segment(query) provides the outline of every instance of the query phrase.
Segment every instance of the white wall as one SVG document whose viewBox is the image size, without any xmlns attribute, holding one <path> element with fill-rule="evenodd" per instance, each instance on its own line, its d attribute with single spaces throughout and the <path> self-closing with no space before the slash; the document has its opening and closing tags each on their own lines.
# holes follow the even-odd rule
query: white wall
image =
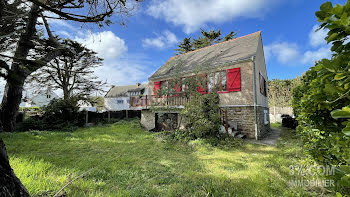
<svg viewBox="0 0 350 197">
<path fill-rule="evenodd" d="M 129 101 L 130 97 L 116 97 L 114 98 L 104 98 L 104 106 L 107 111 L 116 111 L 125 110 L 129 110 L 129 104 L 128 99 Z M 123 100 L 123 102 L 122 104 L 118 104 L 118 100 Z"/>
<path fill-rule="evenodd" d="M 31 99 L 32 101 L 32 106 L 36 106 L 41 107 L 49 104 L 51 100 L 53 100 L 55 98 L 59 98 L 57 94 L 52 91 L 47 93 L 50 95 L 50 98 L 47 98 L 47 95 L 45 91 L 45 93 L 41 93 L 35 96 Z"/>
</svg>

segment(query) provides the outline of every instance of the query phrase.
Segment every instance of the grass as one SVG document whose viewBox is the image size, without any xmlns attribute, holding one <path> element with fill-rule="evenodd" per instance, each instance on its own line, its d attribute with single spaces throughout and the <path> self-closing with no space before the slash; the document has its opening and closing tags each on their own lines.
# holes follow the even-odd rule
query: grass
<svg viewBox="0 0 350 197">
<path fill-rule="evenodd" d="M 87 171 L 92 169 L 85 177 L 75 181 L 64 190 L 68 196 L 315 196 L 320 194 L 315 192 L 317 188 L 290 187 L 287 182 L 297 177 L 290 175 L 289 166 L 299 164 L 303 157 L 298 139 L 291 137 L 292 133 L 287 131 L 283 132 L 281 140 L 277 147 L 266 146 L 243 143 L 243 145 L 235 148 L 213 147 L 203 140 L 196 140 L 189 143 L 172 143 L 143 130 L 136 121 L 127 122 L 123 121 L 112 125 L 79 129 L 73 132 L 57 132 L 35 131 L 23 133 L 5 133 L 0 135 L 5 142 L 14 171 L 33 196 L 51 196 L 73 178 Z"/>
</svg>

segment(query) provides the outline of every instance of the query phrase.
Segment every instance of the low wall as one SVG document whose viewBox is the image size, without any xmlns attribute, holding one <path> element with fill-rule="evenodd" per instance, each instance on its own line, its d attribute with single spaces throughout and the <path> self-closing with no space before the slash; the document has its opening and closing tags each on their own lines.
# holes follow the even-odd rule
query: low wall
<svg viewBox="0 0 350 197">
<path fill-rule="evenodd" d="M 155 113 L 150 110 L 149 110 L 146 109 L 141 111 L 141 124 L 145 129 L 150 130 L 154 129 L 156 125 L 155 124 L 156 120 L 155 119 Z"/>
<path fill-rule="evenodd" d="M 269 116 L 271 123 L 282 122 L 282 118 L 280 117 L 284 114 L 287 114 L 293 117 L 294 117 L 293 110 L 293 108 L 291 107 L 275 107 L 271 106 L 269 110 L 270 112 Z"/>
</svg>

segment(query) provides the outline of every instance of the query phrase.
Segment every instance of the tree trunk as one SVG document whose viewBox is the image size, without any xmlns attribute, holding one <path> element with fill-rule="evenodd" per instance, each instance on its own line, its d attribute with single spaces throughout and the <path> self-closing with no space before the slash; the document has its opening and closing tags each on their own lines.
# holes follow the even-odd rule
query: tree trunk
<svg viewBox="0 0 350 197">
<path fill-rule="evenodd" d="M 1 173 L 0 180 L 0 196 L 9 197 L 25 197 L 30 196 L 27 190 L 16 176 L 10 166 L 5 146 L 1 138 L 0 141 L 0 175 Z"/>
<path fill-rule="evenodd" d="M 22 96 L 23 87 L 25 78 L 24 76 L 22 77 L 21 75 L 21 81 L 17 81 L 20 83 L 16 84 L 6 83 L 3 99 L 1 104 L 0 119 L 0 123 L 2 123 L 2 130 L 6 132 L 12 132 L 15 130 L 16 118 L 21 100 Z"/>
<path fill-rule="evenodd" d="M 29 70 L 25 68 L 21 59 L 27 59 L 29 51 L 33 46 L 32 39 L 36 32 L 36 28 L 35 28 L 40 10 L 38 5 L 33 4 L 30 11 L 25 29 L 18 42 L 14 56 L 11 68 L 11 72 L 15 74 L 15 78 L 10 81 L 7 81 L 5 88 L 4 96 L 1 104 L 0 113 L 0 132 L 2 128 L 2 130 L 8 132 L 14 131 L 16 122 L 16 115 L 18 111 L 19 105 L 21 101 L 23 88 L 26 77 L 30 74 Z"/>
</svg>

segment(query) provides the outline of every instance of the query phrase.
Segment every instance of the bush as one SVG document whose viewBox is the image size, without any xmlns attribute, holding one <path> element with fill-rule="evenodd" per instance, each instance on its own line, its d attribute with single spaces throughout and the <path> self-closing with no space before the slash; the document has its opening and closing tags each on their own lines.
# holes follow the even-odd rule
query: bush
<svg viewBox="0 0 350 197">
<path fill-rule="evenodd" d="M 42 116 L 34 116 L 27 119 L 22 123 L 18 126 L 17 130 L 23 131 L 34 130 L 71 130 L 84 125 L 85 121 L 85 117 L 84 113 L 78 112 L 79 108 L 77 105 L 78 98 L 72 98 L 68 100 L 58 99 L 54 99 L 46 106 L 42 108 L 43 113 Z"/>
<path fill-rule="evenodd" d="M 213 93 L 202 95 L 197 93 L 193 97 L 190 102 L 186 103 L 184 109 L 180 112 L 183 116 L 187 123 L 186 128 L 186 134 L 194 138 L 201 138 L 211 136 L 216 136 L 218 132 L 220 124 L 220 115 L 219 100 L 219 96 L 217 93 Z"/>
</svg>

